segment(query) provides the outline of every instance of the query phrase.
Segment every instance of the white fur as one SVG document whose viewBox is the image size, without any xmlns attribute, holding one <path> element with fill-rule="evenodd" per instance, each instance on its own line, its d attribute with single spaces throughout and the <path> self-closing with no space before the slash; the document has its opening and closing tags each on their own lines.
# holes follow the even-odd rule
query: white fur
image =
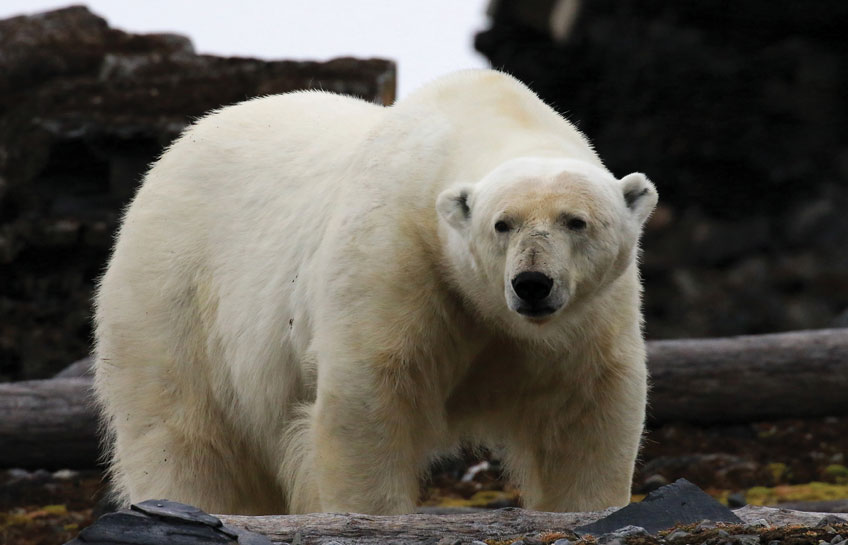
<svg viewBox="0 0 848 545">
<path fill-rule="evenodd" d="M 628 208 L 623 183 L 607 172 L 583 136 L 516 80 L 494 71 L 471 71 L 442 78 L 388 109 L 332 94 L 307 92 L 265 97 L 225 108 L 198 121 L 153 166 L 125 216 L 113 255 L 97 294 L 96 390 L 110 438 L 113 480 L 122 501 L 168 498 L 227 513 L 341 512 L 400 513 L 413 510 L 422 473 L 435 456 L 452 452 L 463 442 L 499 449 L 529 508 L 557 511 L 593 510 L 626 503 L 643 423 L 646 385 L 645 354 L 640 328 L 640 292 L 635 261 L 641 224 L 657 200 L 653 187 L 641 174 L 627 181 L 640 197 Z M 547 320 L 529 320 L 509 308 L 509 275 L 543 263 L 563 298 L 563 307 Z M 562 212 L 587 214 L 590 228 L 579 237 L 558 223 Z M 519 226 L 505 238 L 491 229 L 497 215 L 508 209 Z M 468 195 L 468 216 L 453 198 L 464 190 Z"/>
</svg>

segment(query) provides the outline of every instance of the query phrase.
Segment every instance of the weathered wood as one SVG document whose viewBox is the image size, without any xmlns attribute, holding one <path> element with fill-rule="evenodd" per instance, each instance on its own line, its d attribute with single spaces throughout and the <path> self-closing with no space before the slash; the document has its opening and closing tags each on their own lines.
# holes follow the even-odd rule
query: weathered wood
<svg viewBox="0 0 848 545">
<path fill-rule="evenodd" d="M 493 539 L 500 540 L 547 531 L 572 530 L 579 526 L 597 521 L 615 510 L 584 513 L 549 513 L 512 509 L 503 509 L 483 513 L 459 515 L 422 515 L 378 516 L 351 514 L 319 514 L 252 517 L 248 516 L 216 515 L 225 524 L 267 536 L 274 543 L 292 543 L 298 535 L 303 545 L 317 545 L 335 541 L 342 545 L 431 545 L 438 543 L 468 542 L 472 540 Z M 797 524 L 812 526 L 830 513 L 813 513 L 753 506 L 747 506 L 734 512 L 744 522 L 750 524 L 762 519 L 774 526 Z"/>
<path fill-rule="evenodd" d="M 848 329 L 833 329 L 717 339 L 654 341 L 648 343 L 649 367 L 652 377 L 649 412 L 650 422 L 655 425 L 671 421 L 710 422 L 746 422 L 786 417 L 848 416 Z M 97 457 L 96 420 L 90 397 L 90 378 L 78 377 L 0 384 L 0 466 L 33 468 L 94 467 Z"/>
<path fill-rule="evenodd" d="M 95 412 L 90 399 L 91 380 L 86 378 L 58 378 L 49 380 L 26 381 L 0 384 L 0 467 L 44 468 L 49 469 L 95 467 L 98 456 L 97 425 Z"/>
<path fill-rule="evenodd" d="M 691 340 L 657 341 L 648 343 L 650 369 L 652 380 L 649 408 L 649 420 L 654 424 L 672 421 L 711 423 L 716 422 L 748 422 L 786 417 L 815 417 L 848 414 L 848 329 L 831 329 L 739 337 Z"/>
<path fill-rule="evenodd" d="M 330 541 L 335 541 L 342 545 L 408 545 L 465 542 L 486 539 L 502 540 L 541 531 L 570 529 L 593 522 L 611 513 L 615 508 L 600 512 L 578 513 L 548 513 L 509 508 L 470 514 L 446 515 L 431 515 L 417 514 L 390 516 L 382 516 L 355 514 L 326 514 L 322 513 L 302 515 L 256 516 L 214 515 L 230 526 L 239 527 L 267 536 L 273 543 L 291 542 L 299 535 L 303 545 L 324 544 Z"/>
</svg>

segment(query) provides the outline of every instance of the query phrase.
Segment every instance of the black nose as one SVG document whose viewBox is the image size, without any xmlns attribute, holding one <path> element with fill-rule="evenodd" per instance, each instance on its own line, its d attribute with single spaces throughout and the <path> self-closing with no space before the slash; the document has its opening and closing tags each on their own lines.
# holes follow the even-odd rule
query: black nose
<svg viewBox="0 0 848 545">
<path fill-rule="evenodd" d="M 540 302 L 548 296 L 553 285 L 553 280 L 549 277 L 542 273 L 534 271 L 527 271 L 519 274 L 512 280 L 512 287 L 519 298 L 528 303 L 532 304 Z"/>
</svg>

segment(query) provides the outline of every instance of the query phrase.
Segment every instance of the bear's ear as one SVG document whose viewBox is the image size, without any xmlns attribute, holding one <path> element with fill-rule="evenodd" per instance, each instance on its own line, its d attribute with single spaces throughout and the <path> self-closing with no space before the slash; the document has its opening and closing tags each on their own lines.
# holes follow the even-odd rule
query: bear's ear
<svg viewBox="0 0 848 545">
<path fill-rule="evenodd" d="M 653 211 L 658 201 L 658 195 L 654 185 L 648 179 L 643 173 L 631 173 L 621 179 L 623 195 L 626 205 L 634 214 L 641 224 L 648 218 Z"/>
<path fill-rule="evenodd" d="M 452 187 L 442 192 L 438 197 L 436 203 L 436 208 L 439 215 L 452 227 L 457 230 L 462 230 L 468 225 L 471 214 L 469 199 L 473 190 L 473 186 L 468 184 L 464 184 Z"/>
</svg>

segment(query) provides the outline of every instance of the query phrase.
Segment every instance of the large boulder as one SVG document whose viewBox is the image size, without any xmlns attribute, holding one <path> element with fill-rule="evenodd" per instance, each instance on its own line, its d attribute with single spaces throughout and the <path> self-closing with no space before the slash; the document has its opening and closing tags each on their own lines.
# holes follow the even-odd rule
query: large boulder
<svg viewBox="0 0 848 545">
<path fill-rule="evenodd" d="M 132 195 L 147 165 L 192 119 L 212 109 L 260 95 L 313 88 L 358 96 L 385 105 L 394 101 L 396 69 L 393 61 L 344 58 L 323 62 L 265 61 L 247 58 L 225 58 L 196 54 L 188 38 L 169 34 L 134 35 L 109 27 L 106 21 L 80 6 L 0 21 L 0 155 L 0 380 L 45 377 L 88 352 L 90 337 L 90 304 L 94 280 L 104 266 L 120 212 Z"/>
</svg>

